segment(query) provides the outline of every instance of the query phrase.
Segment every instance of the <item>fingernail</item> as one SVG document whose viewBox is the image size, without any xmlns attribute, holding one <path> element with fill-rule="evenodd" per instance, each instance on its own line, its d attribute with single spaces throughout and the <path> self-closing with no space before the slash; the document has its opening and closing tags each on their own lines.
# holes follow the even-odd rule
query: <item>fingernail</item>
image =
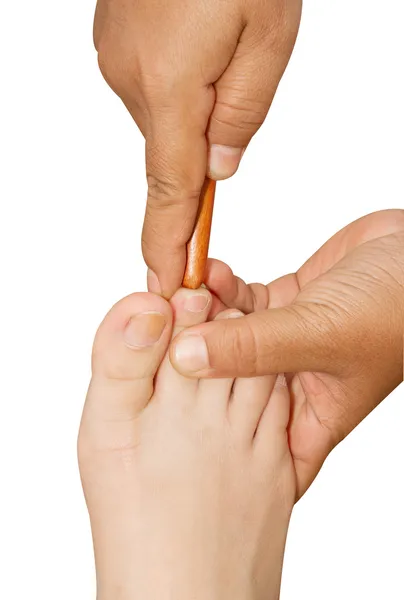
<svg viewBox="0 0 404 600">
<path fill-rule="evenodd" d="M 161 293 L 161 288 L 157 275 L 150 269 L 148 269 L 147 276 L 147 283 L 148 291 L 155 294 L 160 295 Z"/>
<path fill-rule="evenodd" d="M 166 318 L 163 314 L 156 312 L 145 312 L 137 315 L 131 318 L 124 331 L 124 340 L 127 345 L 132 348 L 142 348 L 154 345 L 160 338 L 166 326 Z"/>
<path fill-rule="evenodd" d="M 235 319 L 240 318 L 244 316 L 246 316 L 240 311 L 234 311 L 225 316 L 226 319 Z"/>
<path fill-rule="evenodd" d="M 209 356 L 205 340 L 202 336 L 195 334 L 190 334 L 182 337 L 176 344 L 174 350 L 174 356 L 176 361 L 181 369 L 190 373 L 194 373 L 209 367 Z"/>
<path fill-rule="evenodd" d="M 207 295 L 199 294 L 192 294 L 185 300 L 184 305 L 185 310 L 194 313 L 199 313 L 205 310 L 209 302 L 209 298 Z"/>
<path fill-rule="evenodd" d="M 233 175 L 237 170 L 241 159 L 244 152 L 244 148 L 237 148 L 214 144 L 210 146 L 208 168 L 208 174 L 211 178 L 216 180 L 225 179 Z"/>
</svg>

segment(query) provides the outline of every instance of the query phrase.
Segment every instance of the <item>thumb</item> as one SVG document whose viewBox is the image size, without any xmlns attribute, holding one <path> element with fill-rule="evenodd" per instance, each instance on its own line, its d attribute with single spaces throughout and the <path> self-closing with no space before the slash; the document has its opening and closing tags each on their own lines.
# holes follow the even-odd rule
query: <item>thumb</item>
<svg viewBox="0 0 404 600">
<path fill-rule="evenodd" d="M 286 307 L 257 312 L 241 318 L 212 322 L 188 329 L 174 339 L 170 351 L 171 361 L 177 370 L 186 376 L 209 377 L 246 377 L 280 373 L 310 371 L 329 371 L 330 366 L 337 367 L 337 339 L 340 328 L 333 324 L 329 317 L 321 307 L 316 307 L 316 313 L 297 305 L 292 305 Z"/>
<path fill-rule="evenodd" d="M 208 176 L 216 180 L 225 179 L 233 175 L 238 168 L 240 161 L 247 146 L 264 121 L 271 105 L 278 86 L 289 60 L 296 39 L 300 16 L 299 3 L 293 3 L 293 13 L 281 23 L 277 24 L 263 36 L 262 28 L 267 26 L 250 21 L 243 33 L 231 62 L 215 85 L 216 100 L 207 131 L 209 146 Z M 268 21 L 273 18 L 273 15 L 268 15 Z"/>
</svg>

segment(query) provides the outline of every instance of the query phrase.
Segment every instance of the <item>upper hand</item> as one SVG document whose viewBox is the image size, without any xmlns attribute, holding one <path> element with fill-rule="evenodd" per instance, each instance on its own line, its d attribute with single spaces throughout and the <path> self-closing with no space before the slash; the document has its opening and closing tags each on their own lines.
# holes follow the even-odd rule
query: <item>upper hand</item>
<svg viewBox="0 0 404 600">
<path fill-rule="evenodd" d="M 216 310 L 221 310 L 223 305 L 237 308 L 250 315 L 234 320 L 212 322 L 188 330 L 176 338 L 171 349 L 171 360 L 182 373 L 201 377 L 248 376 L 288 372 L 292 403 L 292 412 L 289 430 L 290 447 L 295 461 L 300 496 L 307 489 L 331 449 L 343 438 L 382 400 L 403 380 L 404 295 L 404 210 L 392 210 L 372 214 L 350 225 L 331 239 L 296 273 L 282 278 L 266 286 L 255 284 L 248 286 L 221 263 L 210 262 L 206 283 L 216 295 Z M 199 354 L 195 355 L 196 341 L 201 342 Z"/>
<path fill-rule="evenodd" d="M 148 266 L 158 277 L 150 277 L 149 288 L 168 297 L 180 286 L 184 271 L 186 258 L 185 246 L 193 231 L 200 192 L 206 172 L 214 179 L 228 178 L 236 171 L 243 151 L 264 120 L 292 51 L 300 20 L 301 0 L 199 0 L 192 2 L 177 0 L 98 0 L 94 28 L 94 37 L 102 73 L 115 92 L 121 97 L 146 139 L 146 160 L 148 184 L 148 199 L 143 235 L 143 253 Z"/>
</svg>

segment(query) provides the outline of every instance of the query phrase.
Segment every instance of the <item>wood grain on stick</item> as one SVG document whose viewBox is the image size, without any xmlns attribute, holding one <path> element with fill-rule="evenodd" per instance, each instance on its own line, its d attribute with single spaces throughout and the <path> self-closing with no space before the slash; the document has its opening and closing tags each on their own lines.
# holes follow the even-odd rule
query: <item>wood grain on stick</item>
<svg viewBox="0 0 404 600">
<path fill-rule="evenodd" d="M 216 182 L 207 178 L 202 189 L 195 229 L 191 238 L 187 245 L 187 263 L 183 283 L 183 287 L 190 289 L 198 289 L 203 282 L 208 255 L 215 194 Z"/>
</svg>

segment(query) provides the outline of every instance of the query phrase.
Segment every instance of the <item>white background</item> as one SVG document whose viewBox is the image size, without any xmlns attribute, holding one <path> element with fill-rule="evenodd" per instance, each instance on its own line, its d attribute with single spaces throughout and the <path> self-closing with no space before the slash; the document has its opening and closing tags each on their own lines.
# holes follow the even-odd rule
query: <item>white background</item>
<svg viewBox="0 0 404 600">
<path fill-rule="evenodd" d="M 1 427 L 0 597 L 9 600 L 38 597 L 42 600 L 93 599 L 94 579 L 90 532 L 81 492 L 75 454 L 76 434 L 89 375 L 89 359 L 93 335 L 100 320 L 115 301 L 132 291 L 145 289 L 145 271 L 139 247 L 146 189 L 143 164 L 143 142 L 129 116 L 99 75 L 91 38 L 93 2 L 88 0 L 2 2 L 0 11 L 1 109 L 0 243 L 1 255 Z M 229 262 L 237 273 L 249 280 L 267 281 L 295 269 L 333 233 L 352 220 L 373 210 L 404 206 L 403 146 L 404 132 L 404 10 L 402 0 L 306 0 L 300 40 L 267 122 L 246 154 L 237 177 L 219 186 L 211 250 L 211 255 Z M 291 525 L 284 572 L 283 600 L 402 599 L 404 595 L 403 387 L 383 403 L 332 455 L 311 490 L 295 510 Z"/>
</svg>

